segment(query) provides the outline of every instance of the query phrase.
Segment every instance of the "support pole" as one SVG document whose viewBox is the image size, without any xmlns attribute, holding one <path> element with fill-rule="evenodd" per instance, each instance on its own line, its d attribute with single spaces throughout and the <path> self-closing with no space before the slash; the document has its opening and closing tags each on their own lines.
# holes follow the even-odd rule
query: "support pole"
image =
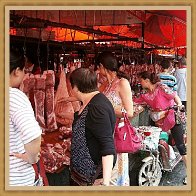
<svg viewBox="0 0 196 196">
<path fill-rule="evenodd" d="M 142 40 L 143 38 L 142 43 L 142 44 L 141 48 L 144 49 L 144 35 L 145 25 L 142 21 L 141 25 L 142 23 Z"/>
</svg>

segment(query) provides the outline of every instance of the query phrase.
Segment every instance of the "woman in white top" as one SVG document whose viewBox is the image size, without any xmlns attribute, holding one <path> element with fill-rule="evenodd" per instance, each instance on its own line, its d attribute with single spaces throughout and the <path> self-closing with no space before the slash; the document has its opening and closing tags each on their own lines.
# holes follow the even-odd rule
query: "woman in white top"
<svg viewBox="0 0 196 196">
<path fill-rule="evenodd" d="M 35 172 L 32 166 L 32 164 L 37 162 L 39 159 L 39 154 L 41 142 L 41 129 L 38 124 L 35 118 L 33 109 L 29 100 L 27 96 L 21 91 L 18 88 L 22 81 L 24 76 L 24 58 L 15 50 L 11 49 L 10 54 L 10 76 L 9 99 L 9 186 L 33 186 L 35 179 Z"/>
</svg>

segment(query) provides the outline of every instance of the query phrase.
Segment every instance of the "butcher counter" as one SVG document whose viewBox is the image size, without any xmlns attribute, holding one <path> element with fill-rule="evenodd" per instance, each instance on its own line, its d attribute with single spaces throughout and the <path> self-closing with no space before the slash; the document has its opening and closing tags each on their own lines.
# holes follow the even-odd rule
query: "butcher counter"
<svg viewBox="0 0 196 196">
<path fill-rule="evenodd" d="M 48 132 L 42 135 L 41 155 L 42 155 L 45 168 L 46 175 L 50 186 L 70 186 L 69 181 L 70 183 L 69 176 L 70 155 L 70 149 L 71 141 L 70 137 L 68 138 L 62 138 L 62 132 L 58 130 L 52 132 Z"/>
</svg>

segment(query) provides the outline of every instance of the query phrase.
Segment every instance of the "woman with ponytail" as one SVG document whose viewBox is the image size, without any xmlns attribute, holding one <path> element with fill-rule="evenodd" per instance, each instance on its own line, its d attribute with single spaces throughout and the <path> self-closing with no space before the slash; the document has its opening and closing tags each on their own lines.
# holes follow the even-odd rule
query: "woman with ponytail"
<svg viewBox="0 0 196 196">
<path fill-rule="evenodd" d="M 174 91 L 169 87 L 165 84 L 161 84 L 157 75 L 156 74 L 145 71 L 139 74 L 140 82 L 143 89 L 147 89 L 145 94 L 141 94 L 140 97 L 134 99 L 134 102 L 139 103 L 143 103 L 147 104 L 150 108 L 150 115 L 156 126 L 160 127 L 164 131 L 168 132 L 167 131 L 171 130 L 171 133 L 174 140 L 177 148 L 184 161 L 186 167 L 186 147 L 185 145 L 183 136 L 184 132 L 182 124 L 176 123 L 175 118 L 174 110 L 168 108 L 172 108 L 175 104 L 176 105 L 181 109 L 183 107 L 180 99 L 176 92 Z M 186 177 L 183 183 L 186 184 Z"/>
<path fill-rule="evenodd" d="M 128 117 L 131 119 L 133 116 L 133 110 L 132 93 L 130 84 L 126 75 L 126 74 L 120 71 L 119 70 L 118 62 L 114 55 L 110 52 L 103 52 L 98 55 L 96 59 L 96 62 L 99 74 L 100 74 L 106 77 L 106 82 L 103 84 L 104 88 L 100 87 L 101 90 L 111 102 L 114 108 L 115 113 L 117 118 L 123 118 L 122 111 L 123 108 L 127 113 Z M 110 184 L 114 186 L 129 186 L 129 170 L 128 153 L 117 153 L 117 160 L 114 168 L 113 169 Z"/>
</svg>

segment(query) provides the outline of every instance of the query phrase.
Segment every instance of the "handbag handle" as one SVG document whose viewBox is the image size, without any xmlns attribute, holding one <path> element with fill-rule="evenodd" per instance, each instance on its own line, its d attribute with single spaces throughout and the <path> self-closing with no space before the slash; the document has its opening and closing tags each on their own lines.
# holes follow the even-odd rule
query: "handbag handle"
<svg viewBox="0 0 196 196">
<path fill-rule="evenodd" d="M 127 115 L 127 113 L 125 109 L 123 107 L 121 110 L 123 116 L 124 124 L 129 125 L 131 128 L 132 126 Z M 118 118 L 116 122 L 116 125 L 117 127 L 120 121 L 120 118 Z"/>
<path fill-rule="evenodd" d="M 125 123 L 131 124 L 130 123 L 130 122 L 125 109 L 123 107 L 121 110 L 123 116 L 124 122 Z M 120 122 L 120 118 L 118 118 L 116 122 L 118 124 Z"/>
<path fill-rule="evenodd" d="M 124 117 L 124 122 L 131 124 L 130 123 L 130 122 L 126 112 L 122 111 L 123 119 Z"/>
<path fill-rule="evenodd" d="M 127 114 L 125 110 L 123 111 L 122 112 L 124 119 L 124 124 L 128 126 L 129 126 L 129 131 L 130 129 L 131 134 L 134 134 L 134 128 L 131 124 Z"/>
</svg>

